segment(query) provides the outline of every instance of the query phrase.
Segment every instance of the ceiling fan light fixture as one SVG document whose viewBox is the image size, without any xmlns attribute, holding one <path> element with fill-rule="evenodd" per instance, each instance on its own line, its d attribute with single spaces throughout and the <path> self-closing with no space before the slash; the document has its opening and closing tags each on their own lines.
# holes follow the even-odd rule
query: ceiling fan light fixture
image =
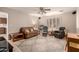
<svg viewBox="0 0 79 59">
<path fill-rule="evenodd" d="M 44 15 L 33 13 L 29 14 L 29 15 L 37 17 L 43 17 Z"/>
</svg>

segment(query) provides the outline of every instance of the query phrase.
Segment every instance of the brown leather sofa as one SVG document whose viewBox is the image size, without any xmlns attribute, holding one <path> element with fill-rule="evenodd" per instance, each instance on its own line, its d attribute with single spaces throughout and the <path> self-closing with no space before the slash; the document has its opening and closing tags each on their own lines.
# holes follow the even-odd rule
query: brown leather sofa
<svg viewBox="0 0 79 59">
<path fill-rule="evenodd" d="M 39 34 L 38 30 L 34 30 L 34 28 L 32 27 L 22 27 L 21 29 L 20 27 L 20 32 L 23 33 L 25 39 L 28 38 L 30 38 L 38 35 Z"/>
</svg>

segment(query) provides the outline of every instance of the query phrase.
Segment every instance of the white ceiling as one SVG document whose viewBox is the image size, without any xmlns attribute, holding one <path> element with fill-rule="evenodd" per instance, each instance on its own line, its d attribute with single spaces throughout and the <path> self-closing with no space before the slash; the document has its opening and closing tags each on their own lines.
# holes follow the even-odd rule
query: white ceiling
<svg viewBox="0 0 79 59">
<path fill-rule="evenodd" d="M 7 7 L 11 9 L 12 9 L 25 13 L 35 13 L 39 12 L 39 7 Z M 52 13 L 54 11 L 58 11 L 62 10 L 64 12 L 62 13 L 68 12 L 72 12 L 76 10 L 78 8 L 74 7 L 44 7 L 46 8 L 50 8 Z"/>
</svg>

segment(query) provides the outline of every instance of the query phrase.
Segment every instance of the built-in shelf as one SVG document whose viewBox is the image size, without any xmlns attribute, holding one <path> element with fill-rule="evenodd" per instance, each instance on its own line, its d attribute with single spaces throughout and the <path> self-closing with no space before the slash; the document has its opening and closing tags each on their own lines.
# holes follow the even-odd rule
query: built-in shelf
<svg viewBox="0 0 79 59">
<path fill-rule="evenodd" d="M 4 36 L 8 37 L 8 13 L 2 12 L 0 12 L 0 36 Z"/>
<path fill-rule="evenodd" d="M 3 12 L 0 12 L 0 36 L 2 34 L 6 34 L 7 36 L 8 32 L 7 34 L 8 30 L 8 25 L 6 24 L 8 24 L 7 22 L 8 18 L 8 14 Z"/>
<path fill-rule="evenodd" d="M 1 37 L 0 39 L 3 37 L 3 38 L 5 38 L 4 42 L 0 41 L 1 43 L 0 43 L 1 44 L 0 47 L 2 49 L 4 48 L 7 49 L 6 52 L 8 52 L 8 47 L 9 46 L 7 41 L 8 40 L 8 14 L 4 12 L 0 12 L 0 37 Z M 3 52 L 2 50 L 0 50 L 1 52 Z M 4 42 L 6 42 L 4 43 Z M 5 51 L 5 50 L 4 51 Z"/>
<path fill-rule="evenodd" d="M 0 17 L 0 24 L 7 24 L 7 18 Z"/>
<path fill-rule="evenodd" d="M 0 24 L 0 27 L 4 27 L 7 28 L 7 24 Z"/>
</svg>

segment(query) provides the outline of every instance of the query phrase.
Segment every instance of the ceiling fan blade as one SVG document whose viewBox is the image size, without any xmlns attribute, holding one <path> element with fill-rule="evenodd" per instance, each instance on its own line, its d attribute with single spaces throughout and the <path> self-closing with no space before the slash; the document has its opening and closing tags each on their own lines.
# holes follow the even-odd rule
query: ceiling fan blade
<svg viewBox="0 0 79 59">
<path fill-rule="evenodd" d="M 52 9 L 45 9 L 45 11 L 50 11 Z"/>
<path fill-rule="evenodd" d="M 52 10 L 51 9 L 42 7 L 38 8 L 40 9 L 40 11 L 42 14 L 47 12 L 48 11 Z"/>
<path fill-rule="evenodd" d="M 44 8 L 42 7 L 40 7 L 40 11 L 44 10 Z"/>
</svg>

